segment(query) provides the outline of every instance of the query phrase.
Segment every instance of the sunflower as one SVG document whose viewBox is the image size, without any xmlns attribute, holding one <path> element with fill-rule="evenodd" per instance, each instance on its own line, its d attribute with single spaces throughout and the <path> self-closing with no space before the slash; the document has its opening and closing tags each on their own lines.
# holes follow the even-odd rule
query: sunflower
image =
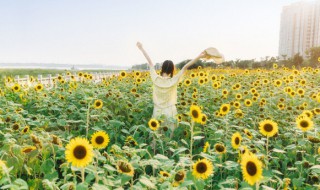
<svg viewBox="0 0 320 190">
<path fill-rule="evenodd" d="M 220 107 L 220 112 L 222 115 L 226 115 L 230 110 L 230 104 L 222 104 Z"/>
<path fill-rule="evenodd" d="M 192 174 L 198 179 L 207 179 L 213 172 L 213 163 L 205 158 L 200 160 L 193 164 L 193 169 Z"/>
<path fill-rule="evenodd" d="M 125 71 L 121 71 L 120 74 L 121 77 L 124 78 L 128 75 L 127 74 Z"/>
<path fill-rule="evenodd" d="M 35 85 L 35 88 L 34 86 L 35 91 L 42 91 L 44 87 L 43 84 L 39 83 L 40 84 Z"/>
<path fill-rule="evenodd" d="M 277 104 L 277 106 L 279 109 L 280 110 L 284 110 L 285 108 L 285 104 L 280 102 Z"/>
<path fill-rule="evenodd" d="M 101 109 L 103 105 L 103 104 L 102 100 L 98 99 L 99 100 L 95 100 L 94 104 L 94 108 L 97 109 Z"/>
<path fill-rule="evenodd" d="M 229 93 L 227 89 L 223 89 L 222 91 L 222 95 L 224 95 L 225 96 L 229 94 Z"/>
<path fill-rule="evenodd" d="M 250 107 L 252 105 L 252 101 L 249 99 L 245 99 L 244 104 L 245 102 L 245 106 Z"/>
<path fill-rule="evenodd" d="M 314 108 L 313 111 L 314 114 L 316 115 L 320 115 L 320 108 Z"/>
<path fill-rule="evenodd" d="M 131 136 L 128 136 L 125 141 L 125 145 L 128 146 L 137 146 L 138 144 L 135 139 Z"/>
<path fill-rule="evenodd" d="M 164 171 L 161 171 L 159 172 L 162 177 L 167 177 L 165 178 L 170 177 L 170 174 L 168 172 Z"/>
<path fill-rule="evenodd" d="M 296 90 L 298 91 L 297 92 L 300 96 L 305 94 L 305 93 L 304 89 L 300 88 Z"/>
<path fill-rule="evenodd" d="M 204 78 L 199 78 L 198 83 L 199 85 L 203 85 L 205 82 Z"/>
<path fill-rule="evenodd" d="M 153 118 L 149 120 L 148 125 L 151 130 L 156 131 L 159 127 L 160 126 L 159 121 Z"/>
<path fill-rule="evenodd" d="M 205 153 L 209 150 L 208 149 L 210 146 L 209 142 L 206 142 L 203 148 L 203 152 Z"/>
<path fill-rule="evenodd" d="M 125 174 L 129 176 L 133 176 L 134 174 L 134 170 L 133 166 L 129 163 L 125 161 L 118 161 L 116 165 L 116 167 L 119 173 L 121 173 Z"/>
<path fill-rule="evenodd" d="M 24 148 L 20 151 L 23 153 L 30 153 L 32 151 L 38 149 L 34 146 L 29 146 Z"/>
<path fill-rule="evenodd" d="M 190 79 L 186 79 L 185 78 L 184 83 L 186 86 L 190 86 L 192 83 Z"/>
<path fill-rule="evenodd" d="M 233 134 L 232 137 L 231 142 L 232 146 L 234 149 L 238 149 L 241 143 L 242 138 L 239 132 L 237 132 Z"/>
<path fill-rule="evenodd" d="M 222 144 L 219 143 L 215 144 L 214 148 L 217 153 L 222 154 L 226 153 L 226 147 Z"/>
<path fill-rule="evenodd" d="M 23 130 L 22 129 L 21 133 L 25 134 L 29 132 L 30 128 L 29 126 L 25 126 Z"/>
<path fill-rule="evenodd" d="M 201 123 L 202 115 L 200 107 L 196 105 L 192 105 L 190 108 L 190 114 L 192 118 L 193 121 L 199 123 Z"/>
<path fill-rule="evenodd" d="M 136 88 L 132 88 L 131 91 L 132 94 L 134 94 L 138 91 L 137 90 Z"/>
<path fill-rule="evenodd" d="M 308 118 L 312 119 L 313 118 L 313 114 L 312 111 L 308 110 L 304 110 L 302 114 L 302 115 L 306 115 Z"/>
<path fill-rule="evenodd" d="M 238 100 L 242 99 L 242 95 L 239 93 L 235 95 L 236 99 Z"/>
<path fill-rule="evenodd" d="M 19 92 L 21 89 L 21 88 L 20 84 L 17 83 L 12 86 L 12 90 L 15 92 Z"/>
<path fill-rule="evenodd" d="M 235 112 L 234 116 L 237 118 L 243 118 L 244 115 L 241 109 L 236 109 Z"/>
<path fill-rule="evenodd" d="M 312 120 L 308 117 L 304 116 L 300 117 L 299 116 L 296 120 L 297 127 L 303 131 L 304 132 L 305 132 L 313 128 L 313 124 L 314 125 Z"/>
<path fill-rule="evenodd" d="M 85 167 L 92 161 L 93 157 L 93 149 L 92 145 L 90 145 L 88 140 L 84 138 L 79 137 L 75 137 L 77 138 L 72 139 L 66 147 L 65 153 L 67 162 L 71 162 L 72 165 L 76 167 Z"/>
<path fill-rule="evenodd" d="M 264 120 L 259 123 L 259 127 L 261 134 L 265 136 L 270 137 L 274 136 L 278 131 L 278 124 L 275 122 L 271 120 Z"/>
<path fill-rule="evenodd" d="M 178 121 L 179 122 L 183 121 L 182 120 L 182 116 L 183 115 L 179 114 L 176 116 L 176 118 Z"/>
<path fill-rule="evenodd" d="M 91 142 L 93 147 L 98 149 L 102 149 L 106 147 L 110 141 L 108 134 L 103 131 L 98 131 L 93 134 L 91 138 Z"/>
<path fill-rule="evenodd" d="M 15 123 L 12 125 L 12 129 L 16 131 L 20 128 L 20 124 L 19 123 Z"/>
<path fill-rule="evenodd" d="M 248 129 L 244 129 L 244 133 L 246 134 L 249 139 L 252 139 L 253 137 L 251 133 Z"/>
<path fill-rule="evenodd" d="M 181 171 L 183 170 L 179 171 L 175 174 L 174 179 L 173 186 L 175 186 L 175 187 L 179 185 L 179 184 L 183 182 L 186 176 L 186 175 L 185 171 Z"/>
<path fill-rule="evenodd" d="M 280 80 L 276 80 L 275 79 L 274 84 L 276 87 L 280 87 L 282 85 L 282 81 Z"/>
<path fill-rule="evenodd" d="M 201 114 L 200 118 L 201 116 L 201 122 L 199 122 L 203 125 L 205 125 L 207 120 L 207 116 L 205 114 Z"/>
<path fill-rule="evenodd" d="M 260 160 L 258 159 L 256 155 L 252 154 L 244 154 L 241 161 L 241 167 L 244 180 L 246 181 L 251 185 L 253 185 L 257 182 L 262 179 L 262 164 Z"/>
<path fill-rule="evenodd" d="M 233 103 L 233 106 L 236 108 L 240 108 L 241 105 L 240 102 L 236 101 Z"/>
</svg>

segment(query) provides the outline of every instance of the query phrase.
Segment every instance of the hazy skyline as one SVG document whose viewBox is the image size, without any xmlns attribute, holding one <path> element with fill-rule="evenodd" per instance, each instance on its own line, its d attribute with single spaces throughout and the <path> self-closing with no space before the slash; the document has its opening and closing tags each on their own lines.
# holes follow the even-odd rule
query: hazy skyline
<svg viewBox="0 0 320 190">
<path fill-rule="evenodd" d="M 279 41 L 280 17 L 282 7 L 298 1 L 294 0 L 227 0 L 223 1 L 211 0 L 170 0 L 155 1 L 141 0 L 96 0 L 92 1 L 76 0 L 63 1 L 35 0 L 22 1 L 16 0 L 5 1 L 0 0 L 0 63 L 43 63 L 116 65 L 129 66 L 146 62 L 143 56 L 135 46 L 137 41 L 141 41 L 154 63 L 170 59 L 176 63 L 197 56 L 203 49 L 213 46 L 225 55 L 226 60 L 245 59 L 258 59 L 267 56 L 277 56 Z"/>
</svg>

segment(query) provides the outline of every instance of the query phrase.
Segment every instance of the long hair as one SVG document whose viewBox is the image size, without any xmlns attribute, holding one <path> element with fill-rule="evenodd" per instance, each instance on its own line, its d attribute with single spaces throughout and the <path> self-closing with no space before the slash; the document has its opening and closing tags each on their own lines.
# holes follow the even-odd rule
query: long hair
<svg viewBox="0 0 320 190">
<path fill-rule="evenodd" d="M 173 77 L 174 67 L 174 65 L 172 61 L 171 60 L 167 60 L 163 62 L 162 67 L 160 74 L 162 76 L 163 73 L 165 73 L 171 76 L 172 77 Z"/>
</svg>

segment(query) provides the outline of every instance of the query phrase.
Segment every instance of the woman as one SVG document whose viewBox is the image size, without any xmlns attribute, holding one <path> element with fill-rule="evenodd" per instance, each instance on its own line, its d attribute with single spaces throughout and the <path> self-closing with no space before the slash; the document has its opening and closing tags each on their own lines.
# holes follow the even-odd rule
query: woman
<svg viewBox="0 0 320 190">
<path fill-rule="evenodd" d="M 157 75 L 153 64 L 150 58 L 144 49 L 141 43 L 137 41 L 137 47 L 141 50 L 148 62 L 150 69 L 150 74 L 153 84 L 153 104 L 154 102 L 153 118 L 158 118 L 163 115 L 167 118 L 174 118 L 177 114 L 176 103 L 177 105 L 177 86 L 181 78 L 187 69 L 201 58 L 205 58 L 208 54 L 204 51 L 199 55 L 195 58 L 187 63 L 174 77 L 173 75 L 174 69 L 174 65 L 172 61 L 168 60 L 164 61 L 160 74 L 161 75 Z"/>
</svg>

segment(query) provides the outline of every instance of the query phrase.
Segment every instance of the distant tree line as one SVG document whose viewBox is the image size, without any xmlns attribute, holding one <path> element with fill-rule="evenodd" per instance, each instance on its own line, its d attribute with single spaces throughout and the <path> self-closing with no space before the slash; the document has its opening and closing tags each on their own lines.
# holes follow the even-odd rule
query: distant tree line
<svg viewBox="0 0 320 190">
<path fill-rule="evenodd" d="M 218 65 L 213 62 L 207 62 L 199 60 L 193 65 L 189 69 L 199 68 L 199 66 L 204 67 L 209 67 L 213 68 L 222 67 L 236 68 L 245 69 L 253 69 L 260 68 L 271 69 L 276 62 L 280 66 L 284 66 L 290 68 L 294 66 L 298 69 L 302 67 L 309 66 L 314 68 L 316 67 L 320 67 L 320 59 L 319 61 L 320 53 L 320 47 L 314 47 L 306 50 L 306 60 L 298 53 L 291 57 L 287 57 L 287 55 L 282 55 L 279 57 L 271 57 L 267 56 L 259 61 L 254 60 L 256 59 L 242 60 L 238 59 L 224 62 L 222 64 Z M 147 63 L 143 63 L 145 64 L 135 65 L 132 68 L 132 70 L 145 70 L 149 69 Z M 176 68 L 180 69 L 191 60 L 185 60 L 181 62 L 176 64 L 175 63 Z M 162 63 L 158 63 L 155 65 L 156 69 L 161 69 Z"/>
</svg>

